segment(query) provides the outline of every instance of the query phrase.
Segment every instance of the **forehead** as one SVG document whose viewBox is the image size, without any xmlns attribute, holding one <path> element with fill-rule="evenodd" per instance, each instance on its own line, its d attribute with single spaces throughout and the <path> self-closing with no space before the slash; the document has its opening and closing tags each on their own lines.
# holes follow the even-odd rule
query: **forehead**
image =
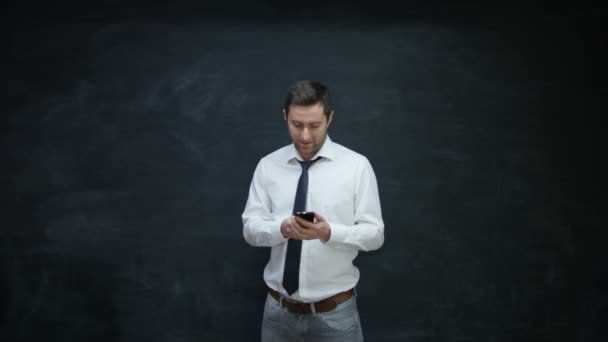
<svg viewBox="0 0 608 342">
<path fill-rule="evenodd" d="M 293 120 L 305 122 L 319 121 L 324 119 L 325 115 L 324 116 L 323 105 L 320 103 L 306 106 L 300 105 L 290 105 L 288 115 L 290 120 Z"/>
</svg>

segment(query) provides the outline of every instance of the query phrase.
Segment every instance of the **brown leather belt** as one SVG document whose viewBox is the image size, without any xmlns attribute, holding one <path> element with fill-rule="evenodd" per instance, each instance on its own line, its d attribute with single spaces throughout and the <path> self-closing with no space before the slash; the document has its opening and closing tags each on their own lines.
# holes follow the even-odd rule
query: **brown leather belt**
<svg viewBox="0 0 608 342">
<path fill-rule="evenodd" d="M 354 290 L 352 289 L 342 292 L 330 297 L 314 303 L 304 303 L 290 301 L 285 298 L 281 299 L 282 296 L 276 291 L 268 287 L 269 294 L 278 302 L 290 312 L 294 313 L 303 314 L 312 313 L 311 304 L 314 306 L 314 311 L 318 313 L 328 312 L 336 308 L 338 304 L 344 302 L 353 296 Z"/>
</svg>

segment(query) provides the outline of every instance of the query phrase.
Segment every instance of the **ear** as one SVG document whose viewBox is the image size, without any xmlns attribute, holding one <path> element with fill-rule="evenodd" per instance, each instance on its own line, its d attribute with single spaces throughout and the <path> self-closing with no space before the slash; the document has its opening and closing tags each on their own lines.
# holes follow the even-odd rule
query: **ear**
<svg viewBox="0 0 608 342">
<path fill-rule="evenodd" d="M 285 122 L 287 119 L 287 114 L 284 108 L 283 111 L 283 115 Z"/>
<path fill-rule="evenodd" d="M 331 122 L 332 122 L 333 118 L 334 111 L 333 111 L 329 114 L 328 119 L 327 127 L 328 125 L 328 128 Z"/>
</svg>

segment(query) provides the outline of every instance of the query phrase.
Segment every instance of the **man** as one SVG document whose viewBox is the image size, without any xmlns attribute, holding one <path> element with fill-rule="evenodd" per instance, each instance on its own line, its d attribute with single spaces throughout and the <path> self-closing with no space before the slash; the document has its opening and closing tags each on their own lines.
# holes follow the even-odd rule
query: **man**
<svg viewBox="0 0 608 342">
<path fill-rule="evenodd" d="M 262 158 L 255 169 L 245 209 L 242 215 L 244 239 L 253 246 L 271 247 L 270 259 L 264 270 L 264 277 L 268 290 L 262 326 L 262 342 L 279 341 L 363 341 L 363 336 L 354 293 L 354 289 L 359 279 L 359 271 L 352 263 L 358 252 L 379 249 L 384 241 L 384 224 L 382 218 L 376 178 L 369 161 L 363 156 L 332 141 L 326 133 L 334 115 L 328 89 L 316 81 L 298 81 L 288 89 L 283 112 L 292 143 Z M 314 212 L 314 223 L 293 214 L 302 211 Z"/>
</svg>

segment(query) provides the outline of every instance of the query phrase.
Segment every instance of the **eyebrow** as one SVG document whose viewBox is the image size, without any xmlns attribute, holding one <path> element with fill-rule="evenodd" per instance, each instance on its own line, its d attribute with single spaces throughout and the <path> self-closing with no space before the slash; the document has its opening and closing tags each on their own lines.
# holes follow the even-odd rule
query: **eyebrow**
<svg viewBox="0 0 608 342">
<path fill-rule="evenodd" d="M 293 119 L 288 120 L 292 122 L 292 123 L 296 123 L 305 124 L 304 122 Z M 315 121 L 307 123 L 312 125 L 316 124 L 320 124 L 323 122 L 321 121 Z"/>
</svg>

